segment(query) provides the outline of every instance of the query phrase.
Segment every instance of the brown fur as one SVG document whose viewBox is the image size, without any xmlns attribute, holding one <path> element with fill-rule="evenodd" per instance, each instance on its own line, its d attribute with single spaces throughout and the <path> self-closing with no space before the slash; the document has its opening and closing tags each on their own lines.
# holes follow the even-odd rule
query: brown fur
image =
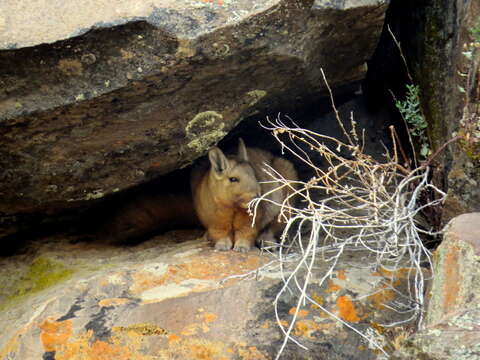
<svg viewBox="0 0 480 360">
<path fill-rule="evenodd" d="M 245 252 L 251 249 L 262 230 L 275 233 L 282 229 L 277 225 L 276 218 L 279 213 L 279 207 L 267 202 L 262 202 L 259 207 L 254 225 L 252 227 L 252 218 L 247 211 L 247 205 L 252 199 L 273 189 L 280 185 L 274 183 L 260 184 L 261 181 L 271 181 L 270 177 L 262 170 L 265 164 L 270 165 L 284 177 L 291 180 L 297 180 L 297 174 L 293 166 L 289 161 L 274 156 L 270 153 L 256 148 L 246 148 L 241 138 L 237 156 L 226 157 L 220 149 L 214 148 L 209 152 L 210 168 L 200 166 L 193 170 L 191 178 L 191 183 L 194 205 L 198 218 L 207 230 L 207 237 L 215 243 L 215 248 L 221 250 L 228 250 L 232 248 L 237 251 Z M 287 196 L 287 190 L 283 189 L 268 195 L 271 200 L 281 203 Z M 232 178 L 238 180 L 232 182 Z"/>
<path fill-rule="evenodd" d="M 201 225 L 197 219 L 190 194 L 170 193 L 171 194 L 164 193 L 160 194 L 155 194 L 138 198 L 124 206 L 120 207 L 117 211 L 112 214 L 111 221 L 107 221 L 106 226 L 103 227 L 102 232 L 111 242 L 120 243 L 134 243 L 145 239 L 155 234 L 178 228 L 188 228 L 197 227 Z"/>
<path fill-rule="evenodd" d="M 86 215 L 84 223 L 90 224 L 91 228 L 84 229 L 90 234 L 87 238 L 95 238 L 104 239 L 111 243 L 124 244 L 134 244 L 160 233 L 175 229 L 200 228 L 201 224 L 196 216 L 189 185 L 189 170 L 178 170 L 155 180 L 150 183 L 116 194 L 105 200 L 101 204 Z"/>
</svg>

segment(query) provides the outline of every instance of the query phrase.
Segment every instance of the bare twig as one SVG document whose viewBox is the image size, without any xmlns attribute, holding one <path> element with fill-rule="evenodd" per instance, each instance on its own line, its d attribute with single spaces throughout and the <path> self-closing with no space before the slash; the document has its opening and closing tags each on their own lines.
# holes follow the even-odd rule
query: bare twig
<svg viewBox="0 0 480 360">
<path fill-rule="evenodd" d="M 387 152 L 384 162 L 380 162 L 363 152 L 363 147 L 357 134 L 352 115 L 351 120 L 352 130 L 348 133 L 345 126 L 341 126 L 346 142 L 299 127 L 289 118 L 286 123 L 279 115 L 275 120 L 268 119 L 264 127 L 270 130 L 283 149 L 311 168 L 314 175 L 307 181 L 290 182 L 272 168 L 264 169 L 282 187 L 291 187 L 293 195 L 301 201 L 302 207 L 292 206 L 292 199 L 287 199 L 281 203 L 275 203 L 282 209 L 279 218 L 287 223 L 281 239 L 284 246 L 288 235 L 292 233 L 292 239 L 297 251 L 292 255 L 290 248 L 285 255 L 284 247 L 280 246 L 277 254 L 282 271 L 283 285 L 274 302 L 277 321 L 284 335 L 284 340 L 275 359 L 279 359 L 287 343 L 291 341 L 305 348 L 292 333 L 300 308 L 309 304 L 316 305 L 327 314 L 359 334 L 388 357 L 383 348 L 369 334 L 364 333 L 316 302 L 308 292 L 312 277 L 319 286 L 323 286 L 337 268 L 345 250 L 364 250 L 375 256 L 375 266 L 394 272 L 408 268 L 408 291 L 402 294 L 404 301 L 385 304 L 406 318 L 398 320 L 393 324 L 415 321 L 421 326 L 423 318 L 425 280 L 423 263 L 431 264 L 431 254 L 422 241 L 422 234 L 436 235 L 434 231 L 418 227 L 417 215 L 427 207 L 438 205 L 445 199 L 446 194 L 429 182 L 429 164 L 411 170 L 400 165 L 395 145 L 393 159 Z M 277 306 L 281 298 L 287 293 L 296 297 L 296 309 L 286 327 L 280 316 Z M 315 262 L 320 254 L 327 267 L 322 273 L 316 272 Z M 438 194 L 428 203 L 420 203 L 421 194 L 426 191 Z M 272 201 L 263 196 L 250 203 L 254 215 L 261 201 Z M 314 159 L 319 156 L 326 165 L 322 167 L 317 166 Z M 284 272 L 283 264 L 293 260 L 288 272 Z M 342 124 L 338 111 L 335 111 L 337 121 Z M 400 149 L 404 161 L 407 155 Z"/>
<path fill-rule="evenodd" d="M 400 42 L 397 40 L 391 29 L 389 25 L 387 25 L 387 29 L 393 40 L 399 51 L 401 57 L 406 69 L 407 73 L 407 75 L 411 83 L 414 83 L 413 78 L 411 75 L 407 61 L 403 53 Z"/>
<path fill-rule="evenodd" d="M 422 167 L 426 167 L 430 166 L 433 160 L 450 144 L 458 140 L 462 139 L 462 136 L 458 135 L 454 137 L 446 142 L 435 151 L 435 153 L 430 156 L 426 161 L 421 164 Z"/>
</svg>

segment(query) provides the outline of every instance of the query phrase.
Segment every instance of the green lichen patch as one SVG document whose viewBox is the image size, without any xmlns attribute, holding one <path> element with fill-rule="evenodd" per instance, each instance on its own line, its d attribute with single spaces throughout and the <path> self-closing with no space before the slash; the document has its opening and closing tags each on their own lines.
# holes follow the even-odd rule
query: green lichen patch
<svg viewBox="0 0 480 360">
<path fill-rule="evenodd" d="M 90 200 L 97 199 L 101 198 L 105 196 L 104 191 L 103 193 L 102 189 L 97 189 L 99 190 L 95 190 L 89 193 L 85 196 L 85 200 Z"/>
<path fill-rule="evenodd" d="M 186 135 L 190 141 L 187 143 L 187 147 L 197 153 L 203 153 L 213 145 L 223 138 L 227 134 L 224 130 L 225 124 L 223 121 L 223 115 L 215 111 L 206 111 L 197 114 L 187 125 L 185 129 Z"/>
<path fill-rule="evenodd" d="M 247 92 L 246 96 L 247 95 L 249 99 L 249 106 L 253 106 L 254 105 L 267 95 L 267 92 L 263 90 L 253 90 L 248 92 Z"/>
<path fill-rule="evenodd" d="M 114 331 L 123 332 L 127 332 L 125 333 L 132 332 L 144 336 L 165 336 L 169 333 L 164 329 L 156 325 L 152 324 L 144 323 L 146 324 L 133 324 L 126 327 L 121 326 L 112 328 Z"/>
<path fill-rule="evenodd" d="M 185 129 L 187 137 L 197 136 L 199 132 L 202 132 L 212 127 L 219 127 L 223 128 L 224 124 L 223 123 L 223 115 L 215 111 L 210 110 L 196 114 L 192 120 L 188 123 Z"/>
<path fill-rule="evenodd" d="M 67 279 L 72 275 L 74 271 L 68 268 L 62 263 L 43 257 L 39 257 L 34 259 L 24 274 L 13 284 L 12 284 L 10 292 L 3 303 L 0 303 L 0 309 L 7 307 L 9 304 L 17 302 L 21 298 L 42 291 Z"/>
<path fill-rule="evenodd" d="M 474 40 L 474 41 L 479 42 L 480 42 L 480 19 L 478 19 L 474 27 L 471 28 L 471 33 Z"/>
</svg>

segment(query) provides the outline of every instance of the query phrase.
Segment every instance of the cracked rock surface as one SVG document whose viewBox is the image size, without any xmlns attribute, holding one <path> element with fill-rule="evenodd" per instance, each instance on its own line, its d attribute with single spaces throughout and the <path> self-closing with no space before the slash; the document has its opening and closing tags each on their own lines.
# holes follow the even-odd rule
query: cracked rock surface
<svg viewBox="0 0 480 360">
<path fill-rule="evenodd" d="M 0 259 L 0 325 L 2 329 L 0 340 L 0 359 L 67 359 L 71 360 L 106 359 L 178 359 L 274 359 L 285 339 L 277 321 L 273 303 L 282 286 L 282 274 L 288 276 L 295 263 L 284 265 L 283 272 L 273 256 L 255 250 L 245 253 L 214 251 L 211 245 L 203 240 L 199 231 L 175 231 L 154 238 L 136 247 L 124 248 L 91 243 L 69 243 L 62 238 L 39 238 L 22 254 Z M 308 293 L 328 311 L 362 332 L 374 324 L 393 320 L 392 313 L 383 305 L 396 300 L 396 295 L 386 284 L 393 273 L 380 273 L 370 266 L 371 261 L 356 252 L 346 257 L 327 283 L 318 285 L 328 266 L 320 256 Z M 289 341 L 281 358 L 289 359 L 376 360 L 378 351 L 373 349 L 358 335 L 311 303 L 297 309 L 298 297 L 287 292 L 279 298 L 277 311 L 281 325 L 286 330 L 296 312 L 297 316 L 291 334 L 307 351 Z M 377 326 L 378 332 L 372 329 L 376 341 L 385 346 L 381 327 Z M 408 271 L 397 273 L 400 282 Z"/>
</svg>

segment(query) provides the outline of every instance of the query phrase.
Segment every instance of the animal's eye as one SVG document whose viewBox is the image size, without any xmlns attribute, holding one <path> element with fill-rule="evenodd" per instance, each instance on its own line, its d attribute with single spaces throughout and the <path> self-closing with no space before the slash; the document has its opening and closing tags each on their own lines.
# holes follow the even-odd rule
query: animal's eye
<svg viewBox="0 0 480 360">
<path fill-rule="evenodd" d="M 231 177 L 230 176 L 229 181 L 233 183 L 234 182 L 239 182 L 239 178 L 237 177 Z"/>
</svg>

